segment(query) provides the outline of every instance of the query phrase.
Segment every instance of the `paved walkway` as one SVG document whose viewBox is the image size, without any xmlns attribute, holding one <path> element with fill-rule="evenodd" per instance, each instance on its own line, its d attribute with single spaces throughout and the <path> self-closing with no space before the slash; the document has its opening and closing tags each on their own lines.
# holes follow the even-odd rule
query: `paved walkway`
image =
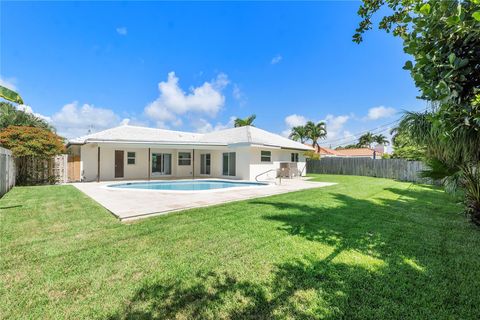
<svg viewBox="0 0 480 320">
<path fill-rule="evenodd" d="M 281 185 L 274 185 L 247 187 L 218 189 L 214 190 L 192 192 L 188 191 L 166 192 L 160 190 L 120 189 L 107 188 L 106 186 L 113 183 L 119 183 L 119 181 L 111 182 L 102 182 L 74 183 L 73 185 L 99 203 L 122 221 L 132 220 L 142 218 L 169 213 L 170 212 L 213 205 L 235 201 L 262 197 L 313 188 L 323 187 L 332 185 L 335 183 L 315 182 L 311 182 L 304 179 L 283 179 Z"/>
</svg>

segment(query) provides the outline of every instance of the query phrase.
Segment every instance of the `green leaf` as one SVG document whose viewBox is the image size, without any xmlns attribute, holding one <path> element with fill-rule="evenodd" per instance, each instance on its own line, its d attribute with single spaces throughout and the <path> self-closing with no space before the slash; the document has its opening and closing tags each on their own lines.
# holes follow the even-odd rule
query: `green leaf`
<svg viewBox="0 0 480 320">
<path fill-rule="evenodd" d="M 9 101 L 11 101 L 19 104 L 23 104 L 23 101 L 19 94 L 5 87 L 1 86 L 0 87 L 0 97 L 1 97 Z"/>
<path fill-rule="evenodd" d="M 412 61 L 408 60 L 409 61 L 406 61 L 404 66 L 403 69 L 406 70 L 412 70 L 413 66 L 413 65 Z"/>
<path fill-rule="evenodd" d="M 451 53 L 448 57 L 450 64 L 453 64 L 455 60 L 456 56 L 454 53 Z"/>
<path fill-rule="evenodd" d="M 430 12 L 431 8 L 430 4 L 427 3 L 425 4 L 421 7 L 419 11 L 421 11 L 419 12 L 425 15 L 428 15 Z"/>
<path fill-rule="evenodd" d="M 475 20 L 480 21 L 480 10 L 475 12 L 472 14 L 472 16 Z"/>
<path fill-rule="evenodd" d="M 451 16 L 446 20 L 447 24 L 451 26 L 452 25 L 458 24 L 460 22 L 460 18 L 457 16 Z"/>
</svg>

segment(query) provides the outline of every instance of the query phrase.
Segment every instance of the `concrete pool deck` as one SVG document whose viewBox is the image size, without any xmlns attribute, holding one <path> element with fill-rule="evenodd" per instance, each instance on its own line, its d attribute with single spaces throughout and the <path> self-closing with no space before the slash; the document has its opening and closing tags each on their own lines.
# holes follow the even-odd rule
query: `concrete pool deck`
<svg viewBox="0 0 480 320">
<path fill-rule="evenodd" d="M 303 179 L 282 179 L 281 185 L 274 185 L 217 189 L 205 191 L 188 191 L 166 192 L 159 190 L 123 189 L 108 188 L 107 186 L 116 183 L 121 183 L 126 181 L 92 182 L 75 183 L 71 184 L 96 201 L 105 208 L 122 221 L 132 220 L 154 216 L 182 210 L 208 206 L 230 202 L 269 196 L 307 189 L 316 188 L 333 185 L 336 183 L 318 182 L 314 182 Z M 145 181 L 129 181 L 127 182 L 146 182 Z"/>
</svg>

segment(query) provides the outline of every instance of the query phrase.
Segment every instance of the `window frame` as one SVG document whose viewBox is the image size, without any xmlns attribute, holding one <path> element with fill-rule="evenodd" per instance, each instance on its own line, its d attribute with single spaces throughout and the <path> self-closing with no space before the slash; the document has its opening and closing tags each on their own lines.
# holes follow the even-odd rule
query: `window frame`
<svg viewBox="0 0 480 320">
<path fill-rule="evenodd" d="M 178 156 L 177 154 L 178 159 L 177 162 L 178 166 L 191 166 L 192 160 L 192 154 L 193 153 L 184 151 L 185 152 L 178 152 Z M 183 158 L 182 159 L 181 154 L 185 155 L 186 154 L 190 155 L 187 157 L 189 158 Z"/>
<path fill-rule="evenodd" d="M 299 153 L 291 153 L 291 162 L 299 162 Z"/>
<path fill-rule="evenodd" d="M 136 165 L 136 152 L 128 151 L 127 151 L 127 158 L 126 156 L 127 161 L 127 165 Z M 133 160 L 133 163 L 130 163 L 130 160 Z M 133 156 L 131 155 L 132 153 L 133 155 Z"/>
<path fill-rule="evenodd" d="M 261 162 L 270 162 L 268 163 L 272 162 L 272 152 L 268 150 L 261 150 L 260 159 Z M 264 153 L 268 153 L 268 155 L 264 155 Z"/>
</svg>

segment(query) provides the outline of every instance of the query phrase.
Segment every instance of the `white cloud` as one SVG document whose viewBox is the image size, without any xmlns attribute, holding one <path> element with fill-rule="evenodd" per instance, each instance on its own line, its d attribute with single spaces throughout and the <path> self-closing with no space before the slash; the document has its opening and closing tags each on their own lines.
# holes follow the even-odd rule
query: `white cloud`
<svg viewBox="0 0 480 320">
<path fill-rule="evenodd" d="M 0 78 L 0 85 L 14 91 L 17 91 L 18 87 L 17 89 L 16 83 L 16 79 L 12 78 L 3 78 L 1 75 Z"/>
<path fill-rule="evenodd" d="M 247 99 L 245 95 L 241 89 L 240 88 L 238 84 L 233 84 L 232 94 L 233 98 L 239 102 L 240 106 L 242 106 L 246 103 Z"/>
<path fill-rule="evenodd" d="M 280 63 L 283 58 L 280 54 L 279 54 L 275 56 L 271 59 L 271 63 L 272 65 Z"/>
<path fill-rule="evenodd" d="M 348 115 L 342 115 L 336 116 L 329 113 L 322 121 L 326 123 L 327 133 L 327 139 L 319 141 L 322 144 L 326 144 L 329 140 L 343 136 L 347 137 L 351 135 L 350 131 L 343 130 L 344 126 L 351 117 Z M 309 119 L 304 116 L 296 114 L 293 114 L 286 117 L 284 121 L 285 121 L 286 129 L 282 133 L 283 136 L 288 137 L 293 127 L 303 125 L 308 121 L 313 121 L 315 124 L 319 121 Z"/>
<path fill-rule="evenodd" d="M 380 106 L 378 107 L 374 107 L 369 109 L 368 114 L 366 118 L 368 120 L 377 120 L 383 118 L 387 118 L 393 116 L 396 112 L 395 108 Z"/>
<path fill-rule="evenodd" d="M 284 121 L 285 121 L 285 124 L 289 127 L 293 127 L 303 125 L 308 121 L 306 117 L 300 115 L 294 114 L 287 116 Z"/>
<path fill-rule="evenodd" d="M 232 92 L 233 97 L 237 100 L 241 99 L 242 95 L 242 93 L 238 85 L 236 84 L 234 84 Z"/>
<path fill-rule="evenodd" d="M 327 132 L 327 139 L 332 139 L 338 137 L 343 127 L 346 123 L 349 120 L 350 116 L 346 115 L 335 116 L 330 114 L 329 113 L 324 120 L 326 124 Z"/>
<path fill-rule="evenodd" d="M 50 122 L 52 121 L 51 117 L 43 115 L 39 113 L 35 113 L 31 107 L 27 105 L 17 105 L 16 107 L 17 109 L 26 112 L 24 113 L 29 113 L 35 116 L 48 122 Z"/>
<path fill-rule="evenodd" d="M 168 126 L 167 122 L 174 124 L 179 122 L 178 116 L 189 113 L 204 114 L 213 118 L 223 106 L 225 102 L 225 98 L 222 91 L 229 83 L 228 76 L 222 73 L 210 82 L 206 82 L 202 85 L 198 87 L 194 87 L 190 88 L 190 93 L 186 93 L 179 87 L 179 81 L 174 72 L 169 72 L 167 81 L 160 82 L 158 86 L 160 93 L 159 97 L 145 107 L 145 112 L 148 117 L 157 122 L 157 125 L 164 127 Z"/>
<path fill-rule="evenodd" d="M 127 118 L 120 121 L 120 117 L 111 110 L 102 108 L 97 108 L 92 105 L 86 104 L 79 106 L 78 102 L 73 102 L 63 106 L 61 110 L 51 116 L 52 124 L 56 127 L 59 134 L 68 138 L 74 138 L 93 132 L 104 130 L 121 124 L 126 124 L 130 122 Z"/>
<path fill-rule="evenodd" d="M 292 127 L 304 125 L 308 120 L 307 118 L 301 115 L 293 114 L 290 115 L 284 118 L 284 120 L 286 127 L 286 129 L 282 131 L 282 135 L 286 137 L 290 135 Z"/>
<path fill-rule="evenodd" d="M 117 26 L 116 31 L 119 35 L 126 36 L 128 32 L 127 28 L 125 27 L 118 27 Z"/>
<path fill-rule="evenodd" d="M 197 132 L 201 133 L 205 133 L 222 130 L 229 128 L 231 128 L 234 126 L 234 122 L 237 117 L 233 116 L 232 116 L 226 124 L 223 124 L 219 122 L 215 125 L 213 125 L 208 121 L 202 118 L 198 119 L 199 120 L 194 121 L 193 125 L 196 129 Z"/>
</svg>

